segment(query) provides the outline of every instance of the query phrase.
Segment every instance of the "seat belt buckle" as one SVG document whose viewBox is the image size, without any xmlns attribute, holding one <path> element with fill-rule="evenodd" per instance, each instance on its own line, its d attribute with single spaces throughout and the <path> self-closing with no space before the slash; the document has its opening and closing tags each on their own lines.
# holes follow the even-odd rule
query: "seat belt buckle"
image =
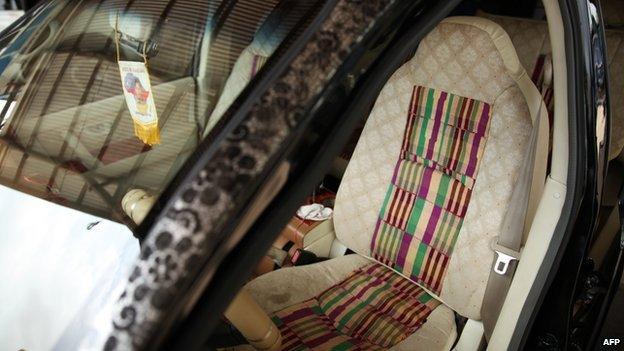
<svg viewBox="0 0 624 351">
<path fill-rule="evenodd" d="M 494 237 L 491 243 L 491 249 L 495 252 L 496 256 L 496 260 L 493 268 L 494 272 L 500 275 L 506 275 L 508 271 L 510 263 L 515 260 L 518 261 L 521 253 L 498 244 L 498 237 Z"/>
<path fill-rule="evenodd" d="M 509 265 L 513 260 L 517 260 L 517 258 L 495 250 L 496 255 L 497 253 L 496 261 L 494 267 L 494 272 L 495 272 L 500 275 L 505 275 L 507 272 Z"/>
</svg>

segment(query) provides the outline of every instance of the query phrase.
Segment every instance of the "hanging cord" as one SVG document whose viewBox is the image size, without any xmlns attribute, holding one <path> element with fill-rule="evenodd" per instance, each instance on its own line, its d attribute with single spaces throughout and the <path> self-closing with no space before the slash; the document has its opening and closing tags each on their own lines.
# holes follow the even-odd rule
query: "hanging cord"
<svg viewBox="0 0 624 351">
<path fill-rule="evenodd" d="M 115 36 L 116 54 L 117 62 L 121 61 L 120 60 L 120 43 L 119 45 L 121 35 L 119 31 L 119 12 L 117 12 L 115 26 Z M 147 42 L 143 43 L 142 44 L 142 52 L 141 54 L 143 58 L 145 66 L 147 67 L 148 65 L 146 49 L 147 47 Z"/>
<path fill-rule="evenodd" d="M 118 11 L 116 16 L 115 31 L 115 36 L 116 54 L 117 62 L 121 61 L 120 60 L 119 38 L 119 32 L 118 28 L 119 22 L 119 13 Z"/>
<path fill-rule="evenodd" d="M 146 51 L 147 45 L 147 41 L 143 43 L 143 50 L 142 54 L 144 61 L 144 63 L 146 67 L 146 69 L 148 65 Z"/>
</svg>

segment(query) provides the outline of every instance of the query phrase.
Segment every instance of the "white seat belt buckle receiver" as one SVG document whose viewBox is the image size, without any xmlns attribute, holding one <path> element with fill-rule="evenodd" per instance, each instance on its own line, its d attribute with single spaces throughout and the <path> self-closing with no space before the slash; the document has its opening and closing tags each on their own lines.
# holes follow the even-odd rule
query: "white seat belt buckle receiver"
<svg viewBox="0 0 624 351">
<path fill-rule="evenodd" d="M 494 251 L 497 255 L 496 260 L 496 262 L 494 266 L 494 272 L 495 272 L 500 275 L 505 275 L 507 272 L 509 265 L 512 260 L 517 260 L 517 258 L 511 256 L 499 251 Z"/>
<path fill-rule="evenodd" d="M 493 238 L 491 245 L 492 250 L 496 253 L 496 260 L 493 268 L 494 272 L 500 275 L 505 275 L 507 274 L 510 263 L 515 260 L 519 260 L 520 252 L 518 252 L 503 246 L 498 243 L 498 236 Z"/>
</svg>

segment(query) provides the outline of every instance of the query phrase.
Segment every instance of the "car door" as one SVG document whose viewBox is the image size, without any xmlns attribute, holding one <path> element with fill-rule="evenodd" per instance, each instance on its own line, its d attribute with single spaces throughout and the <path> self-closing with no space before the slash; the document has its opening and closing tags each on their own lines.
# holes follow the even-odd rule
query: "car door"
<svg viewBox="0 0 624 351">
<path fill-rule="evenodd" d="M 42 3 L 4 33 L 0 58 L 1 121 L 0 128 L 0 182 L 3 192 L 19 192 L 3 214 L 4 250 L 11 253 L 4 262 L 2 296 L 12 297 L 6 303 L 21 302 L 33 286 L 51 308 L 39 308 L 39 304 L 15 303 L 6 333 L 15 334 L 6 348 L 46 348 L 71 349 L 101 347 L 111 329 L 142 333 L 152 322 L 144 319 L 161 310 L 166 318 L 176 317 L 179 299 L 173 299 L 174 288 L 186 293 L 197 278 L 209 259 L 219 248 L 218 262 L 245 231 L 232 232 L 238 225 L 250 225 L 280 188 L 290 168 L 284 158 L 325 88 L 332 84 L 340 90 L 333 77 L 364 38 L 367 46 L 385 43 L 382 34 L 359 37 L 377 17 L 401 18 L 402 11 L 422 4 L 397 5 L 382 1 L 373 3 L 349 2 L 343 6 L 359 7 L 355 18 L 332 18 L 332 22 L 349 41 L 343 43 L 334 31 L 320 31 L 337 6 L 335 1 L 278 0 L 272 1 L 139 1 L 61 0 Z M 117 277 L 127 275 L 130 292 L 123 295 L 114 323 L 108 315 L 121 292 L 114 291 Z M 46 335 L 13 332 L 29 329 L 25 316 L 31 306 L 34 314 L 56 326 L 32 327 Z M 158 307 L 154 310 L 141 310 L 126 306 L 126 297 Z M 136 126 L 142 115 L 155 111 L 159 122 Z M 82 280 L 80 299 L 66 293 Z M 74 279 L 66 285 L 67 279 L 49 279 L 62 273 Z M 304 58 L 300 53 L 309 44 L 314 51 Z M 75 226 L 61 213 L 73 213 Z M 13 275 L 13 264 L 27 268 Z M 40 264 L 22 264 L 35 256 Z M 12 284 L 21 284 L 19 291 L 11 291 Z M 20 255 L 32 246 L 37 248 L 27 255 Z M 141 342 L 125 338 L 130 342 L 140 348 Z M 142 265 L 131 262 L 137 254 Z M 50 215 L 37 215 L 43 207 Z M 299 67 L 290 65 L 299 56 Z M 77 252 L 83 260 L 70 259 Z M 166 336 L 161 328 L 150 330 Z M 29 238 L 28 230 L 40 231 Z"/>
<path fill-rule="evenodd" d="M 604 28 L 599 1 L 561 1 L 561 6 L 565 30 L 568 79 L 568 108 L 571 117 L 569 182 L 570 190 L 565 207 L 570 215 L 562 215 L 556 234 L 547 254 L 549 264 L 542 266 L 540 283 L 534 285 L 521 317 L 523 328 L 516 330 L 514 338 L 514 347 L 545 350 L 562 349 L 589 349 L 594 347 L 604 314 L 601 310 L 608 303 L 603 290 L 619 279 L 617 274 L 609 277 L 608 281 L 598 281 L 589 255 L 600 217 L 601 204 L 605 195 L 603 190 L 607 175 L 610 120 L 608 72 Z"/>
<path fill-rule="evenodd" d="M 113 330 L 106 343 L 110 349 L 122 349 L 130 345 L 139 348 L 199 349 L 203 346 L 229 302 L 248 277 L 253 266 L 265 252 L 305 195 L 318 183 L 360 119 L 366 116 L 374 97 L 391 74 L 413 51 L 420 38 L 455 7 L 455 1 L 437 3 L 425 1 L 408 2 L 340 0 L 325 2 L 292 44 L 266 63 L 255 82 L 225 114 L 233 114 L 218 140 L 202 150 L 169 197 L 163 211 L 157 216 L 143 243 L 142 258 L 135 264 L 136 270 L 119 302 Z M 161 270 L 174 278 L 164 283 L 145 285 L 154 280 L 149 273 Z M 406 44 L 398 54 L 383 51 L 394 40 L 403 40 Z M 172 265 L 166 269 L 154 260 L 163 252 L 170 252 Z M 377 89 L 356 89 L 364 79 L 376 79 Z M 399 36 L 407 21 L 416 27 L 410 36 Z M 391 65 L 376 66 L 382 56 L 387 60 L 392 56 Z M 178 252 L 176 247 L 183 242 L 188 244 Z M 420 15 L 428 20 L 419 22 Z"/>
</svg>

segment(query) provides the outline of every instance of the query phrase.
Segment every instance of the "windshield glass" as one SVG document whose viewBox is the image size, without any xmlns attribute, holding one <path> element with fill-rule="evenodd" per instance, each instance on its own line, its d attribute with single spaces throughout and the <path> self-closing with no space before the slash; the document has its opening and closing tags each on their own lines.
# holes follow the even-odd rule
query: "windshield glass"
<svg viewBox="0 0 624 351">
<path fill-rule="evenodd" d="M 249 83 L 288 35 L 297 30 L 315 2 L 291 0 L 235 1 L 152 0 L 146 1 L 85 0 L 81 1 L 53 1 L 28 14 L 17 27 L 8 29 L 0 40 L 3 48 L 0 55 L 0 184 L 66 206 L 100 217 L 124 223 L 132 228 L 142 220 L 158 197 L 200 142 L 212 133 L 218 133 L 225 112 L 239 94 Z"/>
<path fill-rule="evenodd" d="M 0 299 L 4 306 L 0 320 L 0 349 L 66 350 L 100 349 L 111 325 L 114 302 L 118 299 L 140 247 L 127 228 L 134 229 L 200 143 L 213 141 L 231 114 L 226 113 L 239 94 L 266 68 L 278 48 L 292 42 L 310 20 L 322 2 L 303 0 L 59 0 L 49 1 L 23 16 L 0 35 L 0 199 L 0 232 L 0 280 L 7 289 L 0 289 Z"/>
</svg>

